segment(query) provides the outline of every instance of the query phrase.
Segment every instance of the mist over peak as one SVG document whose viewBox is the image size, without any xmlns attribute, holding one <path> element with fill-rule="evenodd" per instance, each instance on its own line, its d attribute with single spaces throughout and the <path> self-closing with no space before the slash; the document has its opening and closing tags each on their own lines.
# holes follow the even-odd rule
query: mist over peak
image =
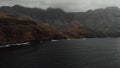
<svg viewBox="0 0 120 68">
<path fill-rule="evenodd" d="M 84 12 L 90 9 L 94 10 L 98 8 L 103 8 L 111 6 L 115 6 L 120 7 L 120 0 L 114 0 L 116 1 L 112 0 L 11 0 L 13 1 L 9 0 L 0 0 L 0 6 L 12 6 L 16 4 L 20 4 L 20 5 L 33 8 L 35 7 L 39 8 L 46 9 L 49 7 L 58 8 L 60 8 L 68 12 L 83 12 L 84 10 Z"/>
</svg>

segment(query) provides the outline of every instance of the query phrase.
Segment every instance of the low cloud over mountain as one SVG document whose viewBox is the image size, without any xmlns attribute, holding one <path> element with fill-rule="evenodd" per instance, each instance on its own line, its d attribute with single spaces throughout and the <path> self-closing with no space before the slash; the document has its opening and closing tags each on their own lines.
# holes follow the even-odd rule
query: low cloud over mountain
<svg viewBox="0 0 120 68">
<path fill-rule="evenodd" d="M 16 4 L 19 4 L 23 6 L 30 7 L 36 7 L 45 9 L 49 7 L 57 8 L 61 8 L 65 10 L 66 11 L 75 11 L 76 12 L 85 11 L 89 9 L 104 8 L 110 6 L 116 6 L 120 7 L 120 0 L 0 0 L 0 6 L 12 6 Z"/>
</svg>

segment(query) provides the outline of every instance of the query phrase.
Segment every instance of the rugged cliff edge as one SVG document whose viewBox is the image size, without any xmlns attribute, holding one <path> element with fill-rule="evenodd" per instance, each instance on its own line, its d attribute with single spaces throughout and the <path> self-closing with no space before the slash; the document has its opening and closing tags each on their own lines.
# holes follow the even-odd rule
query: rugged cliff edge
<svg viewBox="0 0 120 68">
<path fill-rule="evenodd" d="M 78 37 L 80 38 L 85 37 L 83 36 L 87 34 L 87 29 L 83 28 L 83 27 L 76 23 L 76 26 L 75 24 L 68 27 L 65 28 L 67 29 L 61 30 L 57 30 L 57 28 L 53 26 L 52 26 L 47 23 L 38 24 L 28 18 L 22 17 L 17 17 L 13 15 L 1 14 L 0 15 L 0 44 L 4 44 L 17 43 L 23 42 L 34 41 L 47 41 L 59 39 L 75 38 L 79 38 Z M 70 29 L 72 28 L 73 30 Z M 78 30 L 80 31 L 77 31 Z"/>
<path fill-rule="evenodd" d="M 13 15 L 0 14 L 0 44 L 4 44 L 15 43 L 19 42 L 34 41 L 36 40 L 41 41 L 47 41 L 55 38 L 58 39 L 65 39 L 66 37 L 61 34 L 63 33 L 58 32 L 49 26 L 44 24 L 40 25 L 38 25 L 33 21 L 27 18 L 23 18 L 12 16 Z M 57 36 L 57 34 L 60 38 L 58 38 L 54 37 Z"/>
</svg>

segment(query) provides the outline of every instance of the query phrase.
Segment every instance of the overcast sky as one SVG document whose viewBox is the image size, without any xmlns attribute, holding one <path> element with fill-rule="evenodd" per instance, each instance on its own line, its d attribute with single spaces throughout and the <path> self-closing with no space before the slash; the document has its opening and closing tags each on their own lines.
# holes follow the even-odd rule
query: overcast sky
<svg viewBox="0 0 120 68">
<path fill-rule="evenodd" d="M 47 7 L 61 8 L 65 10 L 66 11 L 73 11 L 77 12 L 81 11 L 85 11 L 89 9 L 103 8 L 111 6 L 116 6 L 120 7 L 120 0 L 0 0 L 0 6 L 12 6 L 16 4 L 18 4 L 29 7 L 38 7 L 44 9 L 49 8 Z"/>
</svg>

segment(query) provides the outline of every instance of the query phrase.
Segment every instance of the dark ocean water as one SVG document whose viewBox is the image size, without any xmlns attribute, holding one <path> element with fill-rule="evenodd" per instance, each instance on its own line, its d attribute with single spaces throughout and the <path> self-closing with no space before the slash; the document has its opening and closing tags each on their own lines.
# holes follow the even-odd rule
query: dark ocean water
<svg viewBox="0 0 120 68">
<path fill-rule="evenodd" d="M 0 48 L 0 68 L 120 68 L 120 38 L 94 38 L 96 39 L 92 39 L 76 40 L 64 40 L 51 42 L 38 44 L 30 46 L 16 46 L 5 48 Z"/>
</svg>

